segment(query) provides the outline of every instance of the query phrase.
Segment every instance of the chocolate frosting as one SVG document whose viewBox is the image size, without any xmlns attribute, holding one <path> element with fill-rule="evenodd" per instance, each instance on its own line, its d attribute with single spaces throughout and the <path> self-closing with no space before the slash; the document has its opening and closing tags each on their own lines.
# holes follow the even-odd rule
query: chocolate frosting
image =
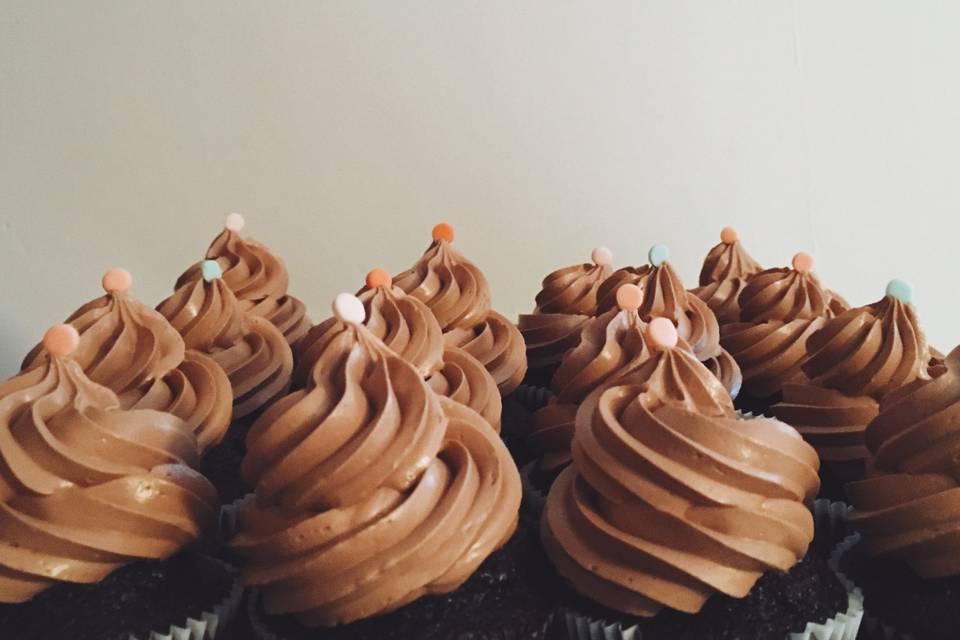
<svg viewBox="0 0 960 640">
<path fill-rule="evenodd" d="M 541 528 L 545 549 L 560 574 L 580 593 L 607 607 L 633 615 L 654 616 L 663 606 L 695 614 L 714 592 L 743 598 L 763 572 L 770 570 L 786 571 L 805 555 L 814 533 L 812 516 L 804 504 L 819 488 L 817 454 L 791 427 L 772 419 L 737 420 L 724 390 L 684 349 L 669 349 L 651 358 L 656 370 L 676 382 L 691 376 L 705 386 L 678 387 L 657 381 L 648 382 L 639 374 L 591 394 L 577 412 L 572 465 L 563 471 L 549 493 Z"/>
<path fill-rule="evenodd" d="M 922 578 L 935 578 L 960 574 L 960 542 L 957 506 L 960 502 L 960 383 L 960 349 L 956 349 L 947 357 L 944 374 L 932 380 L 917 380 L 891 393 L 882 401 L 880 413 L 866 428 L 866 443 L 873 455 L 873 467 L 868 478 L 847 485 L 847 494 L 854 509 L 850 520 L 863 535 L 862 548 L 868 555 L 906 562 Z"/>
<path fill-rule="evenodd" d="M 518 328 L 525 344 L 529 373 L 541 372 L 551 377 L 566 354 L 578 344 L 583 327 L 590 320 L 590 316 L 558 313 L 535 313 L 519 315 Z"/>
<path fill-rule="evenodd" d="M 515 529 L 521 496 L 519 474 L 502 441 L 486 420 L 465 405 L 434 394 L 414 367 L 396 355 L 362 325 L 346 324 L 319 356 L 307 388 L 292 393 L 269 408 L 253 426 L 247 439 L 248 453 L 242 465 L 243 476 L 256 487 L 256 500 L 241 512 L 240 532 L 231 545 L 244 561 L 243 578 L 248 585 L 260 587 L 268 614 L 295 614 L 307 626 L 332 626 L 390 611 L 428 593 L 446 593 L 458 587 L 494 549 L 502 545 Z"/>
<path fill-rule="evenodd" d="M 483 322 L 468 329 L 451 329 L 444 333 L 444 342 L 449 346 L 459 347 L 479 360 L 492 375 L 502 395 L 507 395 L 516 389 L 523 380 L 527 370 L 527 362 L 525 345 L 523 337 L 516 326 L 497 312 L 490 310 Z"/>
<path fill-rule="evenodd" d="M 189 425 L 170 413 L 150 410 L 120 410 L 117 395 L 87 378 L 78 363 L 66 357 L 52 356 L 0 385 L 0 602 L 20 603 L 59 583 L 94 584 L 119 567 L 140 559 L 164 559 L 215 531 L 219 509 L 216 491 L 204 477 L 188 467 L 199 462 L 200 449 Z"/>
<path fill-rule="evenodd" d="M 235 296 L 225 280 L 217 278 L 210 281 L 189 281 L 158 305 L 157 309 L 183 337 L 187 346 L 207 354 L 226 372 L 231 384 L 234 398 L 233 412 L 234 418 L 241 418 L 251 414 L 285 393 L 289 389 L 293 365 L 293 357 L 289 346 L 280 331 L 266 319 L 244 314 Z"/>
<path fill-rule="evenodd" d="M 754 323 L 773 321 L 786 323 L 799 319 L 812 320 L 830 315 L 829 303 L 831 298 L 824 290 L 816 276 L 811 272 L 785 268 L 771 268 L 757 274 L 751 278 L 738 299 L 741 310 L 740 321 Z"/>
<path fill-rule="evenodd" d="M 739 321 L 740 313 L 738 297 L 745 287 L 748 279 L 763 269 L 746 251 L 738 240 L 730 243 L 721 242 L 710 249 L 704 261 L 699 277 L 699 287 L 690 291 L 714 311 L 720 325 Z"/>
<path fill-rule="evenodd" d="M 742 373 L 738 364 L 731 354 L 722 348 L 718 355 L 703 361 L 704 366 L 718 379 L 727 391 L 731 398 L 736 399 L 741 389 L 743 381 Z"/>
<path fill-rule="evenodd" d="M 78 363 L 90 379 L 109 388 L 117 394 L 123 408 L 146 408 L 173 413 L 188 423 L 196 434 L 204 451 L 222 439 L 231 421 L 231 390 L 229 381 L 223 371 L 199 353 L 188 351 L 180 335 L 161 314 L 136 300 L 126 292 L 114 291 L 84 304 L 66 320 L 80 332 L 80 344 L 70 358 Z M 41 365 L 49 356 L 39 343 L 24 360 L 23 369 Z"/>
<path fill-rule="evenodd" d="M 291 346 L 309 330 L 310 322 L 306 315 L 305 305 L 298 299 L 288 294 L 289 276 L 283 261 L 257 240 L 242 237 L 238 231 L 224 229 L 213 241 L 208 248 L 205 259 L 218 261 L 223 271 L 223 279 L 241 303 L 244 312 L 267 319 L 279 328 Z M 179 289 L 188 283 L 203 280 L 200 261 L 188 268 L 177 280 L 175 288 Z"/>
<path fill-rule="evenodd" d="M 931 358 L 924 335 L 919 326 L 913 306 L 890 295 L 875 303 L 847 311 L 829 321 L 807 341 L 807 350 L 810 355 L 803 367 L 804 373 L 816 384 L 835 389 L 852 396 L 869 395 L 879 400 L 887 393 L 916 379 L 928 379 L 927 367 Z"/>
<path fill-rule="evenodd" d="M 435 393 L 466 405 L 484 417 L 495 431 L 499 433 L 501 426 L 502 402 L 500 393 L 492 376 L 478 360 L 462 349 L 455 347 L 445 347 L 443 355 L 443 366 L 427 380 L 428 384 Z"/>
<path fill-rule="evenodd" d="M 437 238 L 411 268 L 393 278 L 393 283 L 408 294 L 424 302 L 434 314 L 444 331 L 460 328 L 469 329 L 483 322 L 490 308 L 490 290 L 486 279 L 480 269 L 455 249 L 449 241 Z"/>
<path fill-rule="evenodd" d="M 357 294 L 366 309 L 365 327 L 393 351 L 416 367 L 422 377 L 429 377 L 442 366 L 444 342 L 439 323 L 424 303 L 395 286 L 366 288 Z M 331 339 L 344 329 L 343 323 L 332 317 L 312 328 L 295 350 L 296 364 L 294 375 L 294 386 L 300 388 L 307 384 L 311 370 Z"/>
<path fill-rule="evenodd" d="M 644 292 L 643 301 L 638 311 L 640 318 L 647 323 L 654 317 L 666 317 L 673 321 L 682 340 L 689 344 L 700 361 L 720 355 L 719 328 L 716 316 L 704 302 L 691 293 L 685 290 L 679 277 L 668 262 L 663 262 L 658 268 L 648 265 L 639 269 L 628 267 L 617 271 L 600 286 L 598 293 L 598 309 L 602 312 L 616 307 L 616 293 L 623 284 L 637 284 Z"/>
</svg>

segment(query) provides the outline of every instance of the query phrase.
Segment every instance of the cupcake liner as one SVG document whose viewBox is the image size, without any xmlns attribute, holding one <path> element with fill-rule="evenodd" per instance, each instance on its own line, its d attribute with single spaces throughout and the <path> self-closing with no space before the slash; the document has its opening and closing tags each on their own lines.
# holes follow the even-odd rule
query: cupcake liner
<svg viewBox="0 0 960 640">
<path fill-rule="evenodd" d="M 521 512 L 528 516 L 539 520 L 544 508 L 547 499 L 547 495 L 535 486 L 530 477 L 535 468 L 537 461 L 533 461 L 523 466 L 520 470 L 522 490 Z"/>
<path fill-rule="evenodd" d="M 238 515 L 241 508 L 254 499 L 255 493 L 248 493 L 247 495 L 221 507 L 219 522 L 218 537 L 221 542 L 227 542 L 236 534 Z"/>
<path fill-rule="evenodd" d="M 513 395 L 527 411 L 533 412 L 547 405 L 553 397 L 553 393 L 549 389 L 523 383 L 513 393 Z"/>
<path fill-rule="evenodd" d="M 788 634 L 784 640 L 856 640 L 864 615 L 862 591 L 852 581 L 839 570 L 840 557 L 860 539 L 855 535 L 847 538 L 836 548 L 831 556 L 829 565 L 848 592 L 847 609 L 835 615 L 824 622 L 808 622 L 802 632 Z M 569 640 L 643 640 L 643 633 L 635 626 L 625 627 L 620 623 L 596 618 L 570 611 L 564 611 L 561 615 L 560 624 L 564 626 Z"/>
<path fill-rule="evenodd" d="M 814 517 L 815 529 L 817 536 L 824 536 L 833 546 L 845 540 L 851 533 L 847 521 L 847 517 L 851 508 L 847 503 L 840 501 L 832 501 L 828 499 L 820 498 L 814 500 L 812 509 Z"/>
<path fill-rule="evenodd" d="M 202 560 L 227 571 L 234 575 L 234 582 L 228 593 L 219 603 L 204 611 L 196 618 L 192 617 L 178 624 L 171 624 L 166 632 L 158 631 L 151 631 L 149 635 L 138 636 L 132 633 L 128 634 L 128 640 L 214 640 L 219 637 L 228 638 L 227 631 L 231 622 L 239 611 L 243 593 L 243 588 L 239 580 L 236 569 L 227 564 L 216 559 L 204 556 Z"/>
</svg>

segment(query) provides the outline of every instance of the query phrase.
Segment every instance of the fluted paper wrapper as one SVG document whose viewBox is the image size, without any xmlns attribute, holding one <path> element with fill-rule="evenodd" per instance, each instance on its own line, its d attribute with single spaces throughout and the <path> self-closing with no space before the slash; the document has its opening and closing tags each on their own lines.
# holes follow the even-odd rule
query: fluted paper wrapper
<svg viewBox="0 0 960 640">
<path fill-rule="evenodd" d="M 542 387 L 526 384 L 521 384 L 512 394 L 521 404 L 524 408 L 532 413 L 548 404 L 553 397 L 553 393 L 549 389 Z"/>
<path fill-rule="evenodd" d="M 539 519 L 546 503 L 547 495 L 535 486 L 531 480 L 530 476 L 538 462 L 534 461 L 523 466 L 520 470 L 522 489 L 522 494 L 521 511 L 526 515 L 535 519 Z"/>
<path fill-rule="evenodd" d="M 784 640 L 856 640 L 864 614 L 862 592 L 839 569 L 840 558 L 857 540 L 857 536 L 851 536 L 838 545 L 831 556 L 829 564 L 847 591 L 848 597 L 847 610 L 838 613 L 824 622 L 808 622 L 803 632 L 788 634 Z M 643 633 L 636 626 L 624 627 L 621 623 L 598 619 L 573 612 L 567 611 L 561 614 L 560 623 L 566 625 L 567 637 L 573 640 L 643 640 Z"/>
<path fill-rule="evenodd" d="M 237 533 L 237 522 L 240 509 L 246 504 L 254 500 L 255 494 L 249 492 L 246 496 L 242 497 L 227 505 L 222 505 L 220 515 L 218 536 L 221 542 L 227 542 Z"/>
<path fill-rule="evenodd" d="M 234 577 L 234 581 L 227 595 L 217 604 L 196 617 L 170 624 L 168 629 L 161 631 L 152 631 L 149 635 L 139 636 L 132 633 L 128 634 L 128 640 L 206 640 L 229 639 L 228 628 L 240 608 L 243 592 L 236 570 L 225 563 L 209 557 L 203 557 L 205 561 L 229 571 Z"/>
</svg>

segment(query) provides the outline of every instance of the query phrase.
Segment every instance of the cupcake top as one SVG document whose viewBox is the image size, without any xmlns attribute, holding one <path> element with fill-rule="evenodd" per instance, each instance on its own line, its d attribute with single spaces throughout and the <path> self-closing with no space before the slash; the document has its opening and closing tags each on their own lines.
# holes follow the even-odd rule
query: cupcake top
<svg viewBox="0 0 960 640">
<path fill-rule="evenodd" d="M 459 347 L 478 360 L 488 371 L 495 381 L 501 394 L 506 396 L 516 389 L 523 380 L 527 370 L 526 348 L 523 336 L 514 324 L 497 312 L 490 310 L 483 322 L 469 329 L 452 329 L 444 333 L 444 343 L 449 346 Z"/>
<path fill-rule="evenodd" d="M 409 269 L 392 278 L 394 285 L 426 304 L 436 317 L 443 331 L 460 328 L 472 328 L 484 320 L 490 308 L 490 290 L 486 279 L 481 270 L 453 247 L 454 231 L 450 225 L 442 223 L 434 226 L 432 243 L 418 261 Z"/>
<path fill-rule="evenodd" d="M 280 298 L 287 293 L 289 278 L 287 270 L 282 260 L 263 245 L 255 240 L 242 237 L 240 233 L 246 223 L 239 213 L 231 213 L 226 217 L 224 228 L 211 243 L 206 253 L 205 260 L 214 260 L 218 262 L 223 272 L 223 279 L 239 300 L 257 301 L 266 298 Z M 179 289 L 189 282 L 203 280 L 202 260 L 188 268 L 177 280 L 175 288 Z"/>
<path fill-rule="evenodd" d="M 916 379 L 929 379 L 927 368 L 931 358 L 924 335 L 919 326 L 914 308 L 911 302 L 912 288 L 902 281 L 894 280 L 887 287 L 886 294 L 880 301 L 861 307 L 849 310 L 830 320 L 807 340 L 807 349 L 810 355 L 803 367 L 804 373 L 816 384 L 838 390 L 850 396 L 869 395 L 879 400 L 887 393 Z"/>
<path fill-rule="evenodd" d="M 685 289 L 679 277 L 667 260 L 669 256 L 669 250 L 665 245 L 657 244 L 652 247 L 648 254 L 650 264 L 638 269 L 630 267 L 616 271 L 600 286 L 598 293 L 598 309 L 602 312 L 614 307 L 616 293 L 623 284 L 630 283 L 639 286 L 643 293 L 643 298 L 638 311 L 640 318 L 647 322 L 654 317 L 667 317 L 674 322 L 683 341 L 689 344 L 699 359 L 704 360 L 720 354 L 719 326 L 715 315 L 705 303 Z"/>
<path fill-rule="evenodd" d="M 738 233 L 731 227 L 725 227 L 721 232 L 721 242 L 710 249 L 704 261 L 699 278 L 699 287 L 691 291 L 695 295 L 709 306 L 721 324 L 739 321 L 740 315 L 738 297 L 745 287 L 749 278 L 762 271 L 762 267 L 747 253 L 739 241 Z"/>
<path fill-rule="evenodd" d="M 591 263 L 585 263 L 562 268 L 551 273 L 543 279 L 541 291 L 535 297 L 536 307 L 533 313 L 550 314 L 566 314 L 592 316 L 597 312 L 597 293 L 601 283 L 612 274 L 612 252 L 606 247 L 601 246 L 594 249 L 591 254 Z"/>
<path fill-rule="evenodd" d="M 801 252 L 793 257 L 791 268 L 773 268 L 762 271 L 751 277 L 747 285 L 740 294 L 738 301 L 741 311 L 740 318 L 743 322 L 760 323 L 769 321 L 788 322 L 799 319 L 810 320 L 831 315 L 830 306 L 831 297 L 825 291 L 812 271 L 813 259 L 809 254 Z"/>
<path fill-rule="evenodd" d="M 869 555 L 905 562 L 921 577 L 932 578 L 960 575 L 960 543 L 954 534 L 959 522 L 956 509 L 960 483 L 960 347 L 947 356 L 942 373 L 932 380 L 916 380 L 888 394 L 881 403 L 880 413 L 866 428 L 866 443 L 873 455 L 873 468 L 866 479 L 848 484 L 846 488 L 849 499 L 854 508 L 850 520 L 863 535 L 863 550 Z"/>
<path fill-rule="evenodd" d="M 251 428 L 241 472 L 256 489 L 256 500 L 240 514 L 240 532 L 231 545 L 244 560 L 243 580 L 262 590 L 264 607 L 271 614 L 294 614 L 307 626 L 335 626 L 395 609 L 425 594 L 449 592 L 461 584 L 492 551 L 504 543 L 516 526 L 520 500 L 519 474 L 499 436 L 480 415 L 463 404 L 436 395 L 410 363 L 398 356 L 363 325 L 365 310 L 359 298 L 341 293 L 334 302 L 334 314 L 343 327 L 319 356 L 306 389 L 293 392 L 270 407 Z"/>
<path fill-rule="evenodd" d="M 157 309 L 183 337 L 188 347 L 210 355 L 223 369 L 230 380 L 234 399 L 234 418 L 241 418 L 257 410 L 284 393 L 289 388 L 293 366 L 292 352 L 281 332 L 267 320 L 244 313 L 231 289 L 223 278 L 220 264 L 214 260 L 206 260 L 201 264 L 202 280 L 188 281 L 175 290 L 173 294 L 158 305 Z"/>
<path fill-rule="evenodd" d="M 128 292 L 132 285 L 132 277 L 125 269 L 117 268 L 108 271 L 101 280 L 106 294 L 81 306 L 66 321 L 79 331 L 79 345 L 71 356 L 90 379 L 109 388 L 118 395 L 122 407 L 151 409 L 173 413 L 190 424 L 205 450 L 222 439 L 231 421 L 231 389 L 229 380 L 219 366 L 201 353 L 189 351 L 177 330 L 159 313 L 136 300 Z M 28 369 L 42 364 L 47 355 L 41 342 L 24 359 L 23 368 Z"/>
<path fill-rule="evenodd" d="M 440 396 L 444 396 L 469 407 L 485 418 L 494 430 L 499 433 L 501 428 L 502 406 L 501 396 L 495 381 L 491 375 L 478 360 L 462 349 L 448 345 L 444 350 L 442 367 L 428 378 L 427 382 L 431 389 Z"/>
<path fill-rule="evenodd" d="M 72 325 L 57 325 L 49 330 L 42 341 L 47 358 L 0 385 L 0 501 L 5 505 L 0 517 L 0 602 L 23 602 L 60 582 L 88 584 L 97 582 L 116 569 L 138 559 L 165 559 L 215 530 L 219 508 L 216 490 L 188 465 L 198 464 L 200 450 L 190 425 L 170 413 L 150 410 L 123 410 L 115 393 L 89 379 L 73 355 L 79 352 L 82 338 Z"/>
<path fill-rule="evenodd" d="M 803 501 L 813 498 L 819 486 L 817 453 L 790 427 L 773 419 L 740 420 L 735 416 L 724 391 L 704 370 L 689 378 L 702 384 L 678 386 L 679 372 L 704 369 L 680 344 L 672 321 L 657 318 L 649 324 L 647 341 L 654 353 L 651 359 L 659 376 L 635 375 L 596 391 L 583 403 L 577 413 L 572 465 L 559 476 L 548 497 L 542 528 L 545 549 L 561 575 L 578 591 L 604 606 L 633 615 L 654 616 L 663 606 L 694 614 L 714 592 L 743 598 L 765 570 L 787 570 L 803 557 L 813 537 L 813 519 Z"/>
</svg>

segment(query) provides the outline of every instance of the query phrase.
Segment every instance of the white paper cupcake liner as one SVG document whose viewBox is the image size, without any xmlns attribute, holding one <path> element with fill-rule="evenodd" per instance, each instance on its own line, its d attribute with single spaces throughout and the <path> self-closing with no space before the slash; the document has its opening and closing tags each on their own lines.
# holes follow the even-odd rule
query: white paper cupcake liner
<svg viewBox="0 0 960 640">
<path fill-rule="evenodd" d="M 547 405 L 553 397 L 553 393 L 548 388 L 525 384 L 521 384 L 512 394 L 518 400 L 527 411 L 533 412 Z"/>
<path fill-rule="evenodd" d="M 248 493 L 247 495 L 232 502 L 232 503 L 221 506 L 218 535 L 220 541 L 224 543 L 228 541 L 236 534 L 237 528 L 237 523 L 239 510 L 246 504 L 254 499 L 254 493 Z"/>
<path fill-rule="evenodd" d="M 862 591 L 838 570 L 840 558 L 859 538 L 852 535 L 836 548 L 830 558 L 829 565 L 846 589 L 848 596 L 847 609 L 835 615 L 824 622 L 808 622 L 803 632 L 788 634 L 784 640 L 856 640 L 864 615 Z M 561 614 L 569 640 L 643 640 L 643 633 L 635 626 L 625 627 L 620 623 L 594 618 L 568 611 Z"/>
<path fill-rule="evenodd" d="M 229 627 L 240 608 L 242 599 L 243 591 L 236 569 L 219 560 L 207 556 L 202 559 L 228 571 L 234 576 L 234 581 L 228 594 L 216 605 L 207 611 L 203 611 L 197 618 L 189 618 L 184 622 L 177 624 L 171 624 L 166 631 L 152 631 L 149 635 L 139 636 L 132 633 L 128 634 L 128 640 L 206 640 L 225 639 L 229 638 Z"/>
</svg>

